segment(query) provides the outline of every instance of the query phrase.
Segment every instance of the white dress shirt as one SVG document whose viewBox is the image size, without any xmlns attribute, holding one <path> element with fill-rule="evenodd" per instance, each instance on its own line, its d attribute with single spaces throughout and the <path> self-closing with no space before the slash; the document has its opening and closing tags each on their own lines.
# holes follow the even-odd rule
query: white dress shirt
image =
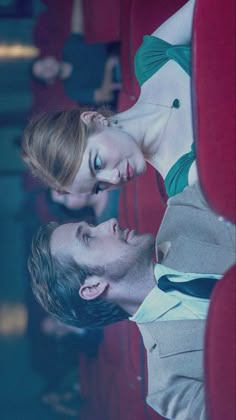
<svg viewBox="0 0 236 420">
<path fill-rule="evenodd" d="M 195 278 L 205 277 L 219 279 L 222 277 L 221 275 L 192 273 L 185 273 L 174 270 L 157 263 L 154 268 L 154 273 L 157 284 L 147 296 L 135 314 L 128 319 L 137 323 L 144 323 L 156 321 L 190 320 L 197 319 L 205 319 L 207 315 L 209 303 L 209 299 L 206 299 L 189 296 L 178 291 L 174 291 L 164 292 L 158 288 L 158 279 L 164 275 L 170 276 L 171 281 L 182 282 L 191 280 Z"/>
</svg>

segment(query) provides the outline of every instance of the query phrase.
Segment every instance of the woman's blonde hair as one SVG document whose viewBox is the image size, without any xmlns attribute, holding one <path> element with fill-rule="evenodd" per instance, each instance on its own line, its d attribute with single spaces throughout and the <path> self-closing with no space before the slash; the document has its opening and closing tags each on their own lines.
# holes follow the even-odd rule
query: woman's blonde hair
<svg viewBox="0 0 236 420">
<path fill-rule="evenodd" d="M 68 109 L 64 111 L 55 111 L 41 114 L 30 121 L 28 125 L 24 130 L 22 146 L 22 158 L 35 176 L 41 179 L 47 186 L 61 192 L 65 192 L 65 187 L 72 183 L 81 165 L 83 156 L 87 143 L 88 137 L 97 130 L 92 121 L 91 124 L 85 124 L 80 117 L 82 112 L 89 109 L 82 109 L 76 108 L 74 109 Z M 99 110 L 104 115 L 105 111 Z"/>
</svg>

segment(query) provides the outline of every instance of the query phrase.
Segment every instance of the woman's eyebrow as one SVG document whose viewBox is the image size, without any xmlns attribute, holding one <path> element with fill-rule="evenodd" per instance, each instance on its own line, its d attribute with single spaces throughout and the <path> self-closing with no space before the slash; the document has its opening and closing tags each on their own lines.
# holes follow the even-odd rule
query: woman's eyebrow
<svg viewBox="0 0 236 420">
<path fill-rule="evenodd" d="M 92 161 L 92 153 L 90 150 L 89 155 L 89 159 L 88 161 L 90 173 L 91 173 L 92 177 L 95 177 L 95 172 L 94 167 Z"/>
</svg>

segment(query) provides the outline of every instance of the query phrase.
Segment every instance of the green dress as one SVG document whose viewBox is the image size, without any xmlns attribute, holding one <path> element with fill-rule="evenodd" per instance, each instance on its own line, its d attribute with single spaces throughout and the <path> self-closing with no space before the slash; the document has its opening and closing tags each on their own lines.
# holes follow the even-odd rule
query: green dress
<svg viewBox="0 0 236 420">
<path fill-rule="evenodd" d="M 191 51 L 190 46 L 182 45 L 172 45 L 165 41 L 154 36 L 145 35 L 143 39 L 143 43 L 137 51 L 135 57 L 135 71 L 137 79 L 141 87 L 150 77 L 151 77 L 164 65 L 171 59 L 178 63 L 189 76 L 191 75 Z M 167 194 L 170 197 L 179 193 L 188 185 L 188 174 L 191 166 L 195 159 L 195 151 L 194 144 L 192 144 L 191 150 L 176 161 L 169 171 L 164 181 Z M 176 97 L 173 101 L 172 107 L 177 108 L 181 105 L 179 101 Z"/>
</svg>

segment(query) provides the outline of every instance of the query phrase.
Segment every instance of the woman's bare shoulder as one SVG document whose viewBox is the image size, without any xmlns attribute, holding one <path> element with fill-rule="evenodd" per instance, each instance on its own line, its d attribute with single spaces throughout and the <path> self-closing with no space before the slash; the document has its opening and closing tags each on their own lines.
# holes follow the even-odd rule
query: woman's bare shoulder
<svg viewBox="0 0 236 420">
<path fill-rule="evenodd" d="M 153 36 L 163 39 L 163 40 L 172 44 L 189 44 L 191 40 L 192 30 L 192 24 L 195 2 L 195 0 L 188 0 L 183 6 L 152 33 L 152 37 Z"/>
</svg>

